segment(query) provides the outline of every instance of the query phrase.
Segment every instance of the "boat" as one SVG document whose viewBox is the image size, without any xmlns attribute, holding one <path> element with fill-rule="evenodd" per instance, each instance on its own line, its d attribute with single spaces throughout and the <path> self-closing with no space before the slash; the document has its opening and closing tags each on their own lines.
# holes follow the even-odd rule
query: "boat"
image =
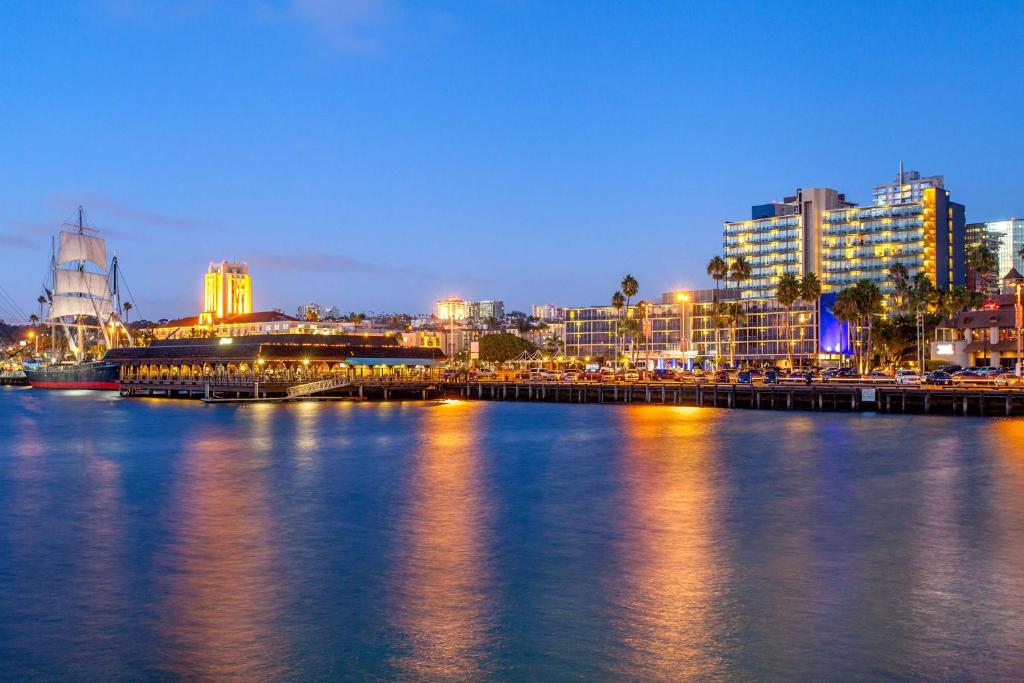
<svg viewBox="0 0 1024 683">
<path fill-rule="evenodd" d="M 98 234 L 98 230 L 85 225 L 83 208 L 79 207 L 77 224 L 65 223 L 74 230 L 61 230 L 51 243 L 50 279 L 43 288 L 48 310 L 45 320 L 51 331 L 51 353 L 49 359 L 24 364 L 23 368 L 30 386 L 39 389 L 75 389 L 118 390 L 120 370 L 118 363 L 95 359 L 101 347 L 113 349 L 122 331 L 131 344 L 131 333 L 118 314 L 121 310 L 117 256 L 112 257 L 108 265 L 106 243 Z M 72 359 L 66 360 L 56 353 L 58 333 L 64 336 Z"/>
<path fill-rule="evenodd" d="M 119 390 L 120 365 L 116 363 L 100 361 L 78 363 L 47 365 L 41 365 L 35 368 L 26 366 L 23 371 L 31 387 L 39 389 L 74 389 Z"/>
</svg>

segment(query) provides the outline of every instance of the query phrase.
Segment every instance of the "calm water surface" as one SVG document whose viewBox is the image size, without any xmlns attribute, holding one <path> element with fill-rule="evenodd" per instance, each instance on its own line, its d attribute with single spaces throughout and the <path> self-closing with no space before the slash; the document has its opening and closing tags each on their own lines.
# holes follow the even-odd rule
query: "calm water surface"
<svg viewBox="0 0 1024 683">
<path fill-rule="evenodd" d="M 1024 676 L 1024 421 L 715 410 L 673 407 L 479 403 L 303 404 L 236 406 L 117 398 L 111 394 L 0 390 L 0 677 L 62 679 L 236 678 L 247 679 L 586 679 L 679 680 L 963 678 L 1007 680 Z"/>
</svg>

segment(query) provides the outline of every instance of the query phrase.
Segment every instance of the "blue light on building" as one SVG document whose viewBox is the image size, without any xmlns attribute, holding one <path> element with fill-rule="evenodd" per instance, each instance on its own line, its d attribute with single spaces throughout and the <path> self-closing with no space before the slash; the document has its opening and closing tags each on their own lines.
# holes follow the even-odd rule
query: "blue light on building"
<svg viewBox="0 0 1024 683">
<path fill-rule="evenodd" d="M 821 353 L 842 355 L 851 356 L 850 346 L 849 323 L 843 322 L 836 318 L 832 311 L 838 294 L 831 293 L 822 295 L 820 300 L 819 333 L 819 345 Z"/>
</svg>

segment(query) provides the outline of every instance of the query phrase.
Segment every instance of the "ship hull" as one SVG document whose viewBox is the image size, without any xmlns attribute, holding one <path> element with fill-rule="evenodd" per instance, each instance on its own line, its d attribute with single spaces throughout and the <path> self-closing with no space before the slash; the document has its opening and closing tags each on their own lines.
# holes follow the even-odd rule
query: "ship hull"
<svg viewBox="0 0 1024 683">
<path fill-rule="evenodd" d="M 120 374 L 119 365 L 115 363 L 98 362 L 75 365 L 44 367 L 32 369 L 26 367 L 25 372 L 29 383 L 33 388 L 65 390 L 72 389 L 108 390 L 119 390 L 120 386 L 119 378 Z"/>
</svg>

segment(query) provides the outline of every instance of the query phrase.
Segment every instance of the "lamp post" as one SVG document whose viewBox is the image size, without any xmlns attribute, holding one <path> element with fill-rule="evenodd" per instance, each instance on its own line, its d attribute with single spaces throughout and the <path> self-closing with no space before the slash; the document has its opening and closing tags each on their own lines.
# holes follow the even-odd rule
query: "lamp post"
<svg viewBox="0 0 1024 683">
<path fill-rule="evenodd" d="M 801 341 L 798 358 L 801 369 L 804 365 L 802 357 L 805 351 L 805 336 L 806 326 L 805 328 L 806 317 L 805 313 L 801 312 L 798 317 L 798 321 L 800 324 L 800 332 L 801 330 L 800 341 Z"/>
<path fill-rule="evenodd" d="M 1016 374 L 1018 378 L 1022 378 L 1022 369 L 1024 369 L 1024 359 L 1022 359 L 1022 326 L 1024 326 L 1024 307 L 1022 304 L 1022 282 L 1018 280 L 1015 284 L 1016 288 L 1015 323 L 1016 321 L 1016 355 L 1017 359 L 1016 366 Z"/>
<path fill-rule="evenodd" d="M 680 351 L 684 354 L 690 350 L 690 335 L 687 303 L 689 302 L 689 295 L 681 292 L 676 294 L 676 299 L 680 307 L 679 313 L 680 317 Z"/>
</svg>

